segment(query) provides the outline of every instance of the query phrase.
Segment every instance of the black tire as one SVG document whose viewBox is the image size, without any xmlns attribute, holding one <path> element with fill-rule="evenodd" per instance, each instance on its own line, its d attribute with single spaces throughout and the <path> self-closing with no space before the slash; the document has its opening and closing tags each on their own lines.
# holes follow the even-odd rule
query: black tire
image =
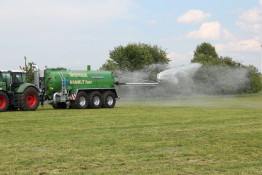
<svg viewBox="0 0 262 175">
<path fill-rule="evenodd" d="M 97 109 L 101 108 L 102 104 L 102 97 L 101 93 L 97 91 L 94 91 L 89 94 L 88 95 L 88 104 L 91 109 Z"/>
<path fill-rule="evenodd" d="M 102 96 L 102 103 L 103 101 L 102 106 L 104 108 L 114 108 L 116 102 L 116 98 L 114 93 L 110 91 L 107 91 L 103 93 Z"/>
<path fill-rule="evenodd" d="M 35 88 L 31 87 L 30 87 L 26 89 L 25 90 L 21 95 L 20 100 L 20 110 L 25 111 L 34 111 L 38 108 L 39 104 L 39 96 L 38 92 Z"/>
<path fill-rule="evenodd" d="M 9 105 L 9 99 L 6 93 L 1 91 L 0 92 L 0 112 L 3 112 L 7 110 Z"/>
<path fill-rule="evenodd" d="M 88 97 L 86 93 L 82 91 L 78 93 L 75 101 L 71 101 L 70 109 L 71 108 L 76 109 L 87 109 L 88 105 Z"/>
<path fill-rule="evenodd" d="M 64 102 L 60 103 L 54 104 L 52 104 L 52 107 L 55 109 L 66 109 L 67 108 L 67 104 Z"/>
<path fill-rule="evenodd" d="M 8 111 L 17 111 L 18 109 L 18 107 L 14 107 L 13 105 L 10 106 L 9 104 Z"/>
</svg>

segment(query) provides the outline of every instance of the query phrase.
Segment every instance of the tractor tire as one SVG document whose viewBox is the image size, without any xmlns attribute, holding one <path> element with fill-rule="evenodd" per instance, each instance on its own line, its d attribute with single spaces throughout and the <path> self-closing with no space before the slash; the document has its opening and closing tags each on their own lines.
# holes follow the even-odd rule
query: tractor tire
<svg viewBox="0 0 262 175">
<path fill-rule="evenodd" d="M 67 108 L 67 104 L 64 102 L 60 103 L 54 104 L 52 104 L 52 107 L 55 109 L 66 109 Z"/>
<path fill-rule="evenodd" d="M 101 93 L 97 91 L 95 91 L 91 92 L 88 96 L 88 104 L 91 109 L 98 109 L 102 107 L 102 97 Z"/>
<path fill-rule="evenodd" d="M 21 95 L 20 100 L 20 110 L 25 111 L 34 111 L 38 108 L 39 104 L 39 96 L 38 92 L 35 88 L 31 87 L 30 87 L 26 89 L 25 90 Z"/>
<path fill-rule="evenodd" d="M 0 92 L 0 112 L 3 112 L 7 110 L 9 105 L 9 99 L 6 93 L 5 93 L 1 91 Z"/>
<path fill-rule="evenodd" d="M 102 96 L 102 103 L 103 101 L 102 106 L 104 108 L 114 108 L 116 102 L 116 98 L 114 93 L 110 91 L 107 91 L 103 93 Z"/>
<path fill-rule="evenodd" d="M 9 104 L 8 111 L 17 111 L 18 109 L 18 107 L 14 107 L 14 105 L 12 105 L 10 106 Z"/>
<path fill-rule="evenodd" d="M 87 109 L 88 105 L 88 97 L 86 93 L 82 91 L 78 93 L 75 101 L 71 101 L 70 108 L 77 109 Z"/>
</svg>

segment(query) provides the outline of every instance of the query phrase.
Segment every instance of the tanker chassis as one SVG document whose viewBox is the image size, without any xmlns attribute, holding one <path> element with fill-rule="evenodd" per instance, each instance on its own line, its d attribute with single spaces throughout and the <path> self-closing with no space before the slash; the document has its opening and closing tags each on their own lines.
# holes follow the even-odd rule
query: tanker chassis
<svg viewBox="0 0 262 175">
<path fill-rule="evenodd" d="M 90 66 L 87 66 L 87 70 L 83 71 L 73 71 L 62 68 L 53 68 L 40 71 L 35 65 L 35 71 L 34 84 L 26 83 L 25 80 L 25 71 L 0 71 L 0 112 L 13 109 L 18 109 L 26 111 L 33 111 L 37 109 L 40 103 L 42 104 L 51 104 L 56 109 L 64 109 L 69 108 L 78 109 L 95 108 L 93 109 L 102 108 L 113 108 L 116 102 L 116 98 L 119 98 L 115 87 L 117 83 L 116 83 L 114 75 L 110 72 L 106 71 L 91 71 Z M 15 81 L 16 77 L 21 79 L 19 81 Z M 4 75 L 5 79 L 2 79 Z"/>
</svg>

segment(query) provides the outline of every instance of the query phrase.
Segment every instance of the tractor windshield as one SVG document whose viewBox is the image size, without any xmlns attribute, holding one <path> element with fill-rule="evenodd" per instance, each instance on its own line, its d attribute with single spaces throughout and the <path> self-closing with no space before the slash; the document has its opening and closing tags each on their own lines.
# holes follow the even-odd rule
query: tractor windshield
<svg viewBox="0 0 262 175">
<path fill-rule="evenodd" d="M 25 73 L 13 73 L 12 79 L 13 77 L 13 83 L 21 83 L 25 82 Z"/>
</svg>

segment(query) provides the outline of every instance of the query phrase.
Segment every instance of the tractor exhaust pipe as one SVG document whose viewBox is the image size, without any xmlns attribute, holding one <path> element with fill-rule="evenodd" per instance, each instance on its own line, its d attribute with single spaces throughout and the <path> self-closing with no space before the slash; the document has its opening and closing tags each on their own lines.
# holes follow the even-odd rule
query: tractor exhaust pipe
<svg viewBox="0 0 262 175">
<path fill-rule="evenodd" d="M 39 76 L 40 78 L 39 69 L 37 65 L 33 65 L 34 73 L 34 82 L 35 86 L 39 89 L 40 87 Z"/>
</svg>

